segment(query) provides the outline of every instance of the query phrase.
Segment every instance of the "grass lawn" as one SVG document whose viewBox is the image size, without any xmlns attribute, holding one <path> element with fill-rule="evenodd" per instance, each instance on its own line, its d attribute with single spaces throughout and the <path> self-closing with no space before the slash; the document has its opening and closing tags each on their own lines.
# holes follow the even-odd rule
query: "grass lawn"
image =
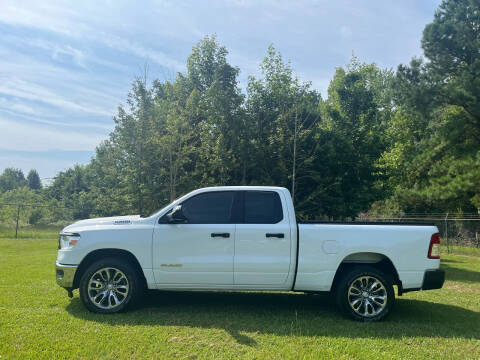
<svg viewBox="0 0 480 360">
<path fill-rule="evenodd" d="M 261 293 L 150 292 L 138 306 L 130 312 L 112 315 L 91 314 L 83 308 L 76 291 L 73 299 L 68 298 L 65 291 L 56 285 L 54 277 L 54 263 L 57 243 L 55 239 L 0 239 L 0 359 L 57 358 L 80 358 L 125 359 L 137 358 L 194 359 L 236 358 L 257 359 L 317 359 L 321 358 L 344 359 L 400 358 L 405 359 L 480 359 L 480 256 L 452 255 L 442 255 L 442 265 L 447 271 L 447 281 L 441 290 L 408 293 L 398 299 L 391 315 L 386 321 L 372 324 L 353 322 L 338 313 L 329 297 L 317 295 Z"/>
<path fill-rule="evenodd" d="M 19 227 L 18 230 L 17 235 L 19 239 L 56 239 L 60 230 L 61 230 L 62 226 L 28 226 L 26 227 Z M 10 226 L 6 227 L 0 224 L 0 238 L 14 239 L 15 235 L 15 227 Z"/>
</svg>

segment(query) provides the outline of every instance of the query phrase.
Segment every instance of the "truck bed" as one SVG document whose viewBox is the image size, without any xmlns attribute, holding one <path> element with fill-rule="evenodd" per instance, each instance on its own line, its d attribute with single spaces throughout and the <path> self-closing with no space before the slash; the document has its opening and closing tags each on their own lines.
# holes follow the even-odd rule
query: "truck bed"
<svg viewBox="0 0 480 360">
<path fill-rule="evenodd" d="M 303 221 L 298 224 L 298 265 L 295 290 L 313 290 L 330 291 L 336 270 L 342 262 L 357 259 L 366 259 L 365 263 L 380 261 L 385 258 L 392 262 L 405 289 L 421 287 L 425 270 L 439 268 L 439 259 L 428 259 L 427 255 L 431 236 L 439 230 L 432 224 L 397 222 L 349 222 Z"/>
<path fill-rule="evenodd" d="M 314 220 L 297 220 L 297 224 L 310 224 L 343 225 L 387 225 L 420 226 L 435 226 L 434 223 L 429 222 L 425 222 L 397 221 L 399 222 L 391 221 L 386 222 L 380 221 L 352 221 L 348 222 L 336 221 Z"/>
</svg>

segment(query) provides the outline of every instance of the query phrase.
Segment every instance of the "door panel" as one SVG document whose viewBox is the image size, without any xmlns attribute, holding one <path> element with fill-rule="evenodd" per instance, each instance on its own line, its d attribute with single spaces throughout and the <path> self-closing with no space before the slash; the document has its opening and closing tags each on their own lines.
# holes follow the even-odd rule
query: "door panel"
<svg viewBox="0 0 480 360">
<path fill-rule="evenodd" d="M 291 244 L 290 227 L 288 223 L 281 223 L 272 225 L 258 224 L 237 224 L 235 247 L 234 272 L 235 275 L 234 280 L 235 285 L 279 285 L 285 282 L 289 273 L 291 256 Z M 283 233 L 285 238 L 270 237 L 266 237 L 266 233 Z"/>
<path fill-rule="evenodd" d="M 291 233 L 288 218 L 283 212 L 281 199 L 277 192 L 246 191 L 244 195 L 243 206 L 244 211 L 243 222 L 236 225 L 234 269 L 234 285 L 281 285 L 286 281 L 290 271 L 291 257 Z"/>
<path fill-rule="evenodd" d="M 155 228 L 153 239 L 153 268 L 156 284 L 171 284 L 204 286 L 211 285 L 233 285 L 233 265 L 235 234 L 235 225 L 233 221 L 233 212 L 236 196 L 234 191 L 212 191 L 194 195 L 181 204 L 181 210 L 188 223 L 181 224 L 168 224 L 168 216 L 162 217 Z"/>
<path fill-rule="evenodd" d="M 153 262 L 155 281 L 159 284 L 189 284 L 198 285 L 217 284 L 221 285 L 233 284 L 233 264 L 235 229 L 235 224 L 160 224 L 155 228 L 153 246 Z M 212 233 L 229 233 L 229 238 L 219 236 L 212 237 Z"/>
</svg>

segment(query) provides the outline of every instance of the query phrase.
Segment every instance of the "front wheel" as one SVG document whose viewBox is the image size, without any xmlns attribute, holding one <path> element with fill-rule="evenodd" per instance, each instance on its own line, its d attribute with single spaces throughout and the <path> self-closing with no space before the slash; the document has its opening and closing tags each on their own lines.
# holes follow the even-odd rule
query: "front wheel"
<svg viewBox="0 0 480 360">
<path fill-rule="evenodd" d="M 392 284 L 383 273 L 373 267 L 367 266 L 359 266 L 351 270 L 341 278 L 335 290 L 336 301 L 339 308 L 345 313 L 357 320 L 367 322 L 379 321 L 387 316 L 393 306 L 395 298 L 394 290 Z"/>
<path fill-rule="evenodd" d="M 140 284 L 139 276 L 136 270 L 129 264 L 113 258 L 108 258 L 96 262 L 89 266 L 81 278 L 79 288 L 81 300 L 88 310 L 99 313 L 114 313 L 123 310 L 138 298 L 141 289 Z"/>
</svg>

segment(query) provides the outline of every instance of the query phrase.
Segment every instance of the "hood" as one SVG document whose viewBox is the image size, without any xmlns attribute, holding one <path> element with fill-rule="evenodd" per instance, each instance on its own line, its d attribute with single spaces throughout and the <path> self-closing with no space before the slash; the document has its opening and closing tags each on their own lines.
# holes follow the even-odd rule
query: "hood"
<svg viewBox="0 0 480 360">
<path fill-rule="evenodd" d="M 95 218 L 83 220 L 78 221 L 68 226 L 62 230 L 66 232 L 70 231 L 75 228 L 83 227 L 97 226 L 120 225 L 128 225 L 132 224 L 141 219 L 140 215 L 130 215 L 126 216 L 119 216 L 111 217 Z"/>
</svg>

